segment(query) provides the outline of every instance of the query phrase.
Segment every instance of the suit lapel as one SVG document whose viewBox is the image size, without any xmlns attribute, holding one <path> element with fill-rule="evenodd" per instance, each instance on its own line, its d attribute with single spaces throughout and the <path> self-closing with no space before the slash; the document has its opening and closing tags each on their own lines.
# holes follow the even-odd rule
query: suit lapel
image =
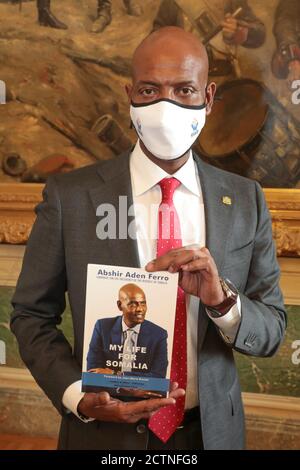
<svg viewBox="0 0 300 470">
<path fill-rule="evenodd" d="M 111 330 L 111 344 L 121 345 L 122 343 L 122 316 L 118 316 Z"/>
<path fill-rule="evenodd" d="M 128 209 L 133 203 L 130 173 L 129 168 L 129 151 L 116 159 L 108 161 L 100 165 L 97 170 L 100 176 L 99 183 L 96 188 L 92 188 L 89 192 L 95 211 L 96 211 L 101 204 L 108 204 L 105 206 L 116 213 L 113 219 L 116 223 L 115 232 L 116 237 L 109 237 L 104 240 L 96 239 L 96 246 L 92 248 L 94 252 L 107 250 L 106 257 L 111 265 L 135 267 L 139 267 L 139 259 L 136 239 L 128 236 L 127 232 L 128 224 L 134 224 L 134 216 L 128 217 Z"/>
<path fill-rule="evenodd" d="M 205 213 L 206 233 L 206 245 L 216 264 L 220 275 L 224 264 L 228 240 L 230 237 L 233 224 L 234 208 L 235 202 L 234 189 L 226 183 L 217 170 L 212 166 L 205 163 L 194 153 L 194 158 L 197 164 L 203 197 Z M 205 336 L 208 324 L 208 317 L 203 306 L 200 301 L 199 311 L 198 330 L 198 356 L 201 350 Z"/>
<path fill-rule="evenodd" d="M 205 210 L 206 234 L 206 245 L 217 265 L 219 272 L 221 272 L 224 264 L 227 245 L 228 240 L 230 236 L 233 224 L 234 207 L 236 203 L 235 199 L 234 190 L 222 177 L 216 169 L 200 160 L 200 158 L 194 155 L 198 167 L 200 182 L 202 190 Z"/>
</svg>

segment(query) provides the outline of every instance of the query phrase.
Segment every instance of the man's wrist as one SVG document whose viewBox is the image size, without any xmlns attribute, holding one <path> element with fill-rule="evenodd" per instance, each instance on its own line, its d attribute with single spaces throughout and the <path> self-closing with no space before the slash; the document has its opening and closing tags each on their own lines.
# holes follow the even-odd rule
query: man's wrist
<svg viewBox="0 0 300 470">
<path fill-rule="evenodd" d="M 218 318 L 224 315 L 229 312 L 232 307 L 237 303 L 238 292 L 235 286 L 227 279 L 220 278 L 220 283 L 225 296 L 225 299 L 219 304 L 213 306 L 205 305 L 205 307 L 208 311 L 210 316 L 214 318 Z"/>
<path fill-rule="evenodd" d="M 84 396 L 79 402 L 77 406 L 77 412 L 78 416 L 82 421 L 87 422 L 92 421 L 95 419 L 86 415 L 82 405 L 83 405 Z"/>
<path fill-rule="evenodd" d="M 79 418 L 83 421 L 89 421 L 93 419 L 83 414 L 77 409 L 77 411 Z"/>
</svg>

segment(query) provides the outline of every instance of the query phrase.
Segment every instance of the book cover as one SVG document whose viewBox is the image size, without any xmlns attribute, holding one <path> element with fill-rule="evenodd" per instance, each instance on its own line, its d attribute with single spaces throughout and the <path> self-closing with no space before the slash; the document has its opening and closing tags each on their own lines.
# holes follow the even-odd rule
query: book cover
<svg viewBox="0 0 300 470">
<path fill-rule="evenodd" d="M 150 273 L 140 268 L 134 268 L 104 265 L 88 264 L 87 279 L 82 384 L 82 391 L 87 392 L 107 391 L 113 396 L 118 396 L 123 399 L 141 399 L 168 396 L 170 381 L 170 374 L 178 281 L 178 275 L 167 272 Z"/>
</svg>

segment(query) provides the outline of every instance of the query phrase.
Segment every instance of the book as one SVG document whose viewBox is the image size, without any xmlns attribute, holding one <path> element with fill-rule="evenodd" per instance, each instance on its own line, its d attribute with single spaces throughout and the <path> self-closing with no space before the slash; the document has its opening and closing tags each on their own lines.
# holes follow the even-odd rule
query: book
<svg viewBox="0 0 300 470">
<path fill-rule="evenodd" d="M 178 273 L 160 272 L 150 273 L 140 268 L 88 264 L 87 273 L 82 382 L 82 392 L 107 391 L 110 395 L 126 400 L 167 397 L 170 385 L 170 373 L 178 284 Z"/>
</svg>

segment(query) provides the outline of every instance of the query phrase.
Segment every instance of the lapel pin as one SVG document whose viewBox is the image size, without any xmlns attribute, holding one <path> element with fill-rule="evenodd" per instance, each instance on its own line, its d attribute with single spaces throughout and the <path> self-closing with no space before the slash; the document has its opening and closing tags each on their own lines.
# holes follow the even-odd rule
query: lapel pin
<svg viewBox="0 0 300 470">
<path fill-rule="evenodd" d="M 228 196 L 223 196 L 222 199 L 223 204 L 230 205 L 232 205 L 232 199 Z"/>
</svg>

